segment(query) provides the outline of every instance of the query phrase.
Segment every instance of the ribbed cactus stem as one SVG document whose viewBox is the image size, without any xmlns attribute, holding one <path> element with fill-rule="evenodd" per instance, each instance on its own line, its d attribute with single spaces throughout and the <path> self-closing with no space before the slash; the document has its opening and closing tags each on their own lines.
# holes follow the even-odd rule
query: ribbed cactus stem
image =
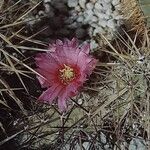
<svg viewBox="0 0 150 150">
<path fill-rule="evenodd" d="M 146 20 L 147 20 L 147 24 L 150 28 L 150 0 L 138 0 L 139 2 L 139 4 L 142 10 Z"/>
</svg>

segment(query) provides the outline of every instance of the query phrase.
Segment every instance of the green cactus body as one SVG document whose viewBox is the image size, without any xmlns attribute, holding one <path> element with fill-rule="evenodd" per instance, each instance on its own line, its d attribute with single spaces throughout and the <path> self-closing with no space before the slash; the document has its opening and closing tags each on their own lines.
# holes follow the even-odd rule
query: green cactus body
<svg viewBox="0 0 150 150">
<path fill-rule="evenodd" d="M 142 10 L 147 21 L 147 24 L 150 28 L 150 0 L 138 0 L 139 2 L 139 4 Z"/>
</svg>

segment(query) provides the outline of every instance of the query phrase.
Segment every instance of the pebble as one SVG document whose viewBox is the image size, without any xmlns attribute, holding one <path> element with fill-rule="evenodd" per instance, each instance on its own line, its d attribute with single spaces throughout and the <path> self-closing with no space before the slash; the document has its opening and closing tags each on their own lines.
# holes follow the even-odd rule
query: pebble
<svg viewBox="0 0 150 150">
<path fill-rule="evenodd" d="M 94 29 L 93 35 L 96 36 L 96 34 L 101 33 L 105 32 L 104 31 L 102 27 L 98 27 Z"/>
<path fill-rule="evenodd" d="M 78 99 L 78 104 L 81 105 L 83 104 L 83 99 L 79 98 L 81 99 Z"/>
<path fill-rule="evenodd" d="M 107 16 L 108 15 L 114 14 L 115 13 L 111 11 L 113 10 L 109 9 L 106 11 Z"/>
<path fill-rule="evenodd" d="M 112 29 L 115 29 L 115 23 L 113 19 L 107 21 L 107 26 Z"/>
<path fill-rule="evenodd" d="M 92 22 L 91 19 L 92 17 L 93 19 L 93 15 L 91 14 L 88 15 L 87 13 L 85 16 L 84 22 L 82 23 L 87 24 L 91 22 Z"/>
<path fill-rule="evenodd" d="M 50 11 L 50 5 L 46 3 L 47 4 L 44 4 L 46 14 L 47 13 L 51 12 Z"/>
<path fill-rule="evenodd" d="M 78 22 L 83 22 L 84 21 L 84 17 L 83 16 L 79 16 L 77 19 Z"/>
<path fill-rule="evenodd" d="M 93 34 L 93 28 L 89 28 L 88 31 L 88 33 L 92 38 Z"/>
<path fill-rule="evenodd" d="M 95 3 L 94 8 L 98 10 L 100 10 L 102 7 L 103 6 L 99 3 Z"/>
<path fill-rule="evenodd" d="M 113 1 L 111 0 L 105 0 L 106 3 L 111 3 Z"/>
<path fill-rule="evenodd" d="M 85 11 L 85 15 L 86 14 L 92 17 L 94 13 L 92 10 L 89 9 Z"/>
<path fill-rule="evenodd" d="M 90 10 L 91 8 L 91 11 L 94 7 L 93 3 L 90 3 L 90 2 L 86 4 L 86 8 Z"/>
<path fill-rule="evenodd" d="M 115 6 L 119 4 L 120 2 L 120 0 L 112 0 L 112 4 Z"/>
<path fill-rule="evenodd" d="M 87 0 L 79 0 L 79 4 L 81 8 L 85 9 L 86 1 Z"/>
<path fill-rule="evenodd" d="M 95 28 L 98 26 L 97 23 L 91 23 L 91 26 Z"/>
<path fill-rule="evenodd" d="M 104 27 L 106 27 L 107 23 L 107 21 L 106 20 L 102 20 L 98 22 L 98 25 Z"/>
<path fill-rule="evenodd" d="M 50 0 L 44 0 L 44 3 L 50 3 L 52 1 Z"/>
<path fill-rule="evenodd" d="M 93 22 L 97 22 L 98 21 L 98 17 L 94 16 L 93 16 L 91 20 Z"/>
<path fill-rule="evenodd" d="M 43 16 L 45 15 L 45 12 L 41 10 L 41 11 L 38 12 L 38 15 Z"/>
<path fill-rule="evenodd" d="M 78 0 L 68 0 L 68 6 L 71 7 L 76 7 L 78 4 Z"/>
<path fill-rule="evenodd" d="M 98 0 L 91 0 L 89 1 L 93 3 L 93 4 Z"/>
<path fill-rule="evenodd" d="M 95 40 L 91 40 L 90 43 L 90 48 L 93 49 L 97 48 L 99 45 L 97 44 Z"/>
<path fill-rule="evenodd" d="M 75 10 L 79 12 L 81 11 L 81 7 L 78 5 L 79 6 L 75 7 Z"/>
</svg>

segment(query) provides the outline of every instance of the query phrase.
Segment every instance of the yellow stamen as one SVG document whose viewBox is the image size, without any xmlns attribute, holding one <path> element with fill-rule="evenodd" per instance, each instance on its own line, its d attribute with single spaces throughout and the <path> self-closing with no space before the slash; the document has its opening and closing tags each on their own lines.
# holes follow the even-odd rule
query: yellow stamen
<svg viewBox="0 0 150 150">
<path fill-rule="evenodd" d="M 62 83 L 66 84 L 73 80 L 75 76 L 75 74 L 73 68 L 70 67 L 64 64 L 64 68 L 61 70 L 59 70 L 60 74 L 60 76 Z"/>
</svg>

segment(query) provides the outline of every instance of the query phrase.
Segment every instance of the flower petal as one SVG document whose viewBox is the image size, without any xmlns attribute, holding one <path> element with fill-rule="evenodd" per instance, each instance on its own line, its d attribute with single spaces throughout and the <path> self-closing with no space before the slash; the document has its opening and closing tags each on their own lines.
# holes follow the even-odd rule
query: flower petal
<svg viewBox="0 0 150 150">
<path fill-rule="evenodd" d="M 62 87 L 58 85 L 53 85 L 53 86 L 49 88 L 45 91 L 44 91 L 40 97 L 39 98 L 38 97 L 39 101 L 48 102 L 50 105 L 53 101 L 58 95 L 62 89 Z"/>
<path fill-rule="evenodd" d="M 57 39 L 56 41 L 56 45 L 63 46 L 63 42 L 61 40 Z"/>
<path fill-rule="evenodd" d="M 62 98 L 58 98 L 58 107 L 61 112 L 64 112 L 66 109 L 67 108 L 66 99 L 61 97 Z"/>
<path fill-rule="evenodd" d="M 81 51 L 84 53 L 89 54 L 90 50 L 90 44 L 86 43 L 84 43 L 81 47 Z"/>
<path fill-rule="evenodd" d="M 37 79 L 38 79 L 40 83 L 42 88 L 45 88 L 50 86 L 50 84 L 47 80 L 42 77 L 37 75 Z"/>
<path fill-rule="evenodd" d="M 64 112 L 66 110 L 67 106 L 66 102 L 67 100 L 67 96 L 68 90 L 67 92 L 64 88 L 59 95 L 58 98 L 58 106 L 61 112 Z"/>
<path fill-rule="evenodd" d="M 70 84 L 64 88 L 62 90 L 59 94 L 58 99 L 58 106 L 61 112 L 64 112 L 66 110 L 67 106 L 67 104 L 66 103 L 69 98 L 74 96 L 78 93 L 77 88 L 78 90 L 79 84 L 78 86 L 76 82 L 74 82 Z"/>
<path fill-rule="evenodd" d="M 59 64 L 55 59 L 55 58 L 50 55 L 49 55 L 45 53 L 39 53 L 41 54 L 37 54 L 35 58 L 36 62 L 36 65 L 41 68 L 47 70 L 51 70 L 58 67 L 59 65 Z"/>
<path fill-rule="evenodd" d="M 71 41 L 71 45 L 69 45 L 73 48 L 77 49 L 79 45 L 78 40 L 77 38 L 73 38 Z"/>
<path fill-rule="evenodd" d="M 47 82 L 52 83 L 52 81 L 56 79 L 55 73 L 49 70 L 47 71 L 47 70 L 43 70 L 43 69 L 38 68 L 36 69 L 37 72 L 46 79 L 45 80 L 47 80 Z M 49 72 L 48 72 L 49 71 Z M 41 78 L 40 79 L 41 79 Z"/>
</svg>

